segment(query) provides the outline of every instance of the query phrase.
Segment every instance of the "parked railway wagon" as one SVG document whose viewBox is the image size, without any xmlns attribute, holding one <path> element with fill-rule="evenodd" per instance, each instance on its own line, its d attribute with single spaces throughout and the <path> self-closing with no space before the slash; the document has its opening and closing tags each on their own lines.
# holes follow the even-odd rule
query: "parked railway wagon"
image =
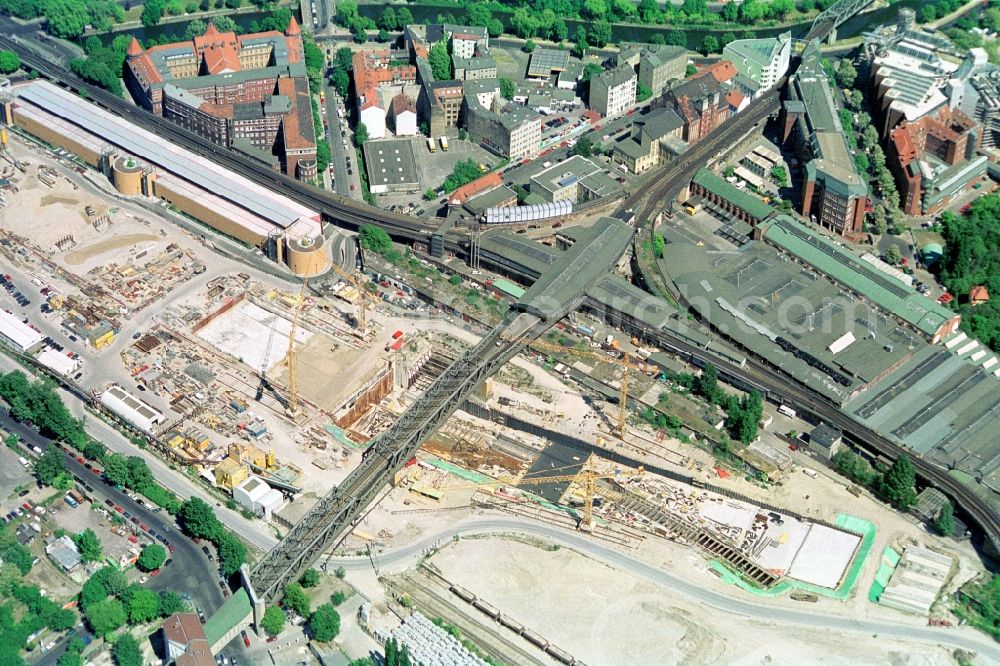
<svg viewBox="0 0 1000 666">
<path fill-rule="evenodd" d="M 476 599 L 472 603 L 474 607 L 495 620 L 499 618 L 500 614 L 499 610 L 484 601 Z"/>
<path fill-rule="evenodd" d="M 549 642 L 542 636 L 528 629 L 524 629 L 521 633 L 522 637 L 529 642 L 544 650 L 549 647 Z"/>
<path fill-rule="evenodd" d="M 515 633 L 520 634 L 524 630 L 524 626 L 509 616 L 501 614 L 498 619 L 500 624 L 514 631 Z"/>
<path fill-rule="evenodd" d="M 575 658 L 571 655 L 563 650 L 553 645 L 549 645 L 545 650 L 547 654 L 548 654 L 559 662 L 573 666 L 576 662 Z"/>
<path fill-rule="evenodd" d="M 462 587 L 454 585 L 451 585 L 449 590 L 464 601 L 471 604 L 475 602 L 476 596 L 466 589 Z"/>
</svg>

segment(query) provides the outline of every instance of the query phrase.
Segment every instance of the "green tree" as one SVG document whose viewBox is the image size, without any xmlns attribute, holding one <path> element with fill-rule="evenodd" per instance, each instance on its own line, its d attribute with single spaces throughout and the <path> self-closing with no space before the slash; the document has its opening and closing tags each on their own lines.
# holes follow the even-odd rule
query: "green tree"
<svg viewBox="0 0 1000 666">
<path fill-rule="evenodd" d="M 523 50 L 528 53 L 532 53 L 536 47 L 535 41 L 532 39 L 527 39 L 524 45 Z"/>
<path fill-rule="evenodd" d="M 239 571 L 240 566 L 247 561 L 246 549 L 243 543 L 233 534 L 227 531 L 222 533 L 216 541 L 218 548 L 221 573 L 229 577 Z"/>
<path fill-rule="evenodd" d="M 314 639 L 320 642 L 329 642 L 336 638 L 340 630 L 340 617 L 337 611 L 329 604 L 320 605 L 309 617 L 308 627 Z"/>
<path fill-rule="evenodd" d="M 65 469 L 64 454 L 60 448 L 50 443 L 45 450 L 35 463 L 34 468 L 35 475 L 38 481 L 46 485 L 53 485 L 54 481 L 65 473 Z"/>
<path fill-rule="evenodd" d="M 449 279 L 449 283 L 453 286 L 457 286 L 463 284 L 463 278 L 457 274 L 453 274 Z"/>
<path fill-rule="evenodd" d="M 346 98 L 348 94 L 350 83 L 350 79 L 347 71 L 340 69 L 334 69 L 331 74 L 330 79 L 331 84 L 341 98 Z"/>
<path fill-rule="evenodd" d="M 144 658 L 138 641 L 129 633 L 124 633 L 115 640 L 112 650 L 112 657 L 116 666 L 143 666 L 144 662 Z"/>
<path fill-rule="evenodd" d="M 191 536 L 208 539 L 214 541 L 223 530 L 222 526 L 215 515 L 213 509 L 205 502 L 199 498 L 193 497 L 183 503 L 179 512 L 180 523 L 185 532 Z"/>
<path fill-rule="evenodd" d="M 701 47 L 701 52 L 706 56 L 719 51 L 719 43 L 717 38 L 713 35 L 709 34 L 704 37 Z"/>
<path fill-rule="evenodd" d="M 952 504 L 946 501 L 942 506 L 934 520 L 933 526 L 935 531 L 940 535 L 945 536 L 949 536 L 953 533 L 954 527 L 954 512 Z"/>
<path fill-rule="evenodd" d="M 612 35 L 611 25 L 606 21 L 602 20 L 598 20 L 591 25 L 587 32 L 587 36 L 589 43 L 593 44 L 598 47 L 603 47 L 611 41 Z"/>
<path fill-rule="evenodd" d="M 573 147 L 571 151 L 572 155 L 577 155 L 585 157 L 589 157 L 593 155 L 594 149 L 594 144 L 589 135 L 583 135 Z"/>
<path fill-rule="evenodd" d="M 335 570 L 335 574 L 336 578 L 343 580 L 346 575 L 346 569 L 342 566 L 338 566 Z"/>
<path fill-rule="evenodd" d="M 658 258 L 662 258 L 664 253 L 665 245 L 665 240 L 663 236 L 658 233 L 653 233 L 653 245 L 654 255 Z"/>
<path fill-rule="evenodd" d="M 73 541 L 77 548 L 83 561 L 88 562 L 99 561 L 102 556 L 102 549 L 101 542 L 94 531 L 90 527 L 72 536 Z"/>
<path fill-rule="evenodd" d="M 354 144 L 358 147 L 361 147 L 369 138 L 367 127 L 363 122 L 359 122 L 356 127 L 353 137 Z"/>
<path fill-rule="evenodd" d="M 378 21 L 378 26 L 388 31 L 397 30 L 399 27 L 398 18 L 394 9 L 390 5 L 383 10 L 383 11 Z"/>
<path fill-rule="evenodd" d="M 864 129 L 862 132 L 862 144 L 867 151 L 870 151 L 878 145 L 878 132 L 874 126 L 869 124 Z"/>
<path fill-rule="evenodd" d="M 135 625 L 150 622 L 160 616 L 160 598 L 156 593 L 136 584 L 129 587 L 127 596 L 126 609 L 129 624 Z"/>
<path fill-rule="evenodd" d="M 451 57 L 448 51 L 447 43 L 444 41 L 439 41 L 431 47 L 428 53 L 428 60 L 435 80 L 450 80 L 452 75 L 451 68 Z"/>
<path fill-rule="evenodd" d="M 104 466 L 103 477 L 110 483 L 117 486 L 130 486 L 131 482 L 131 476 L 129 470 L 128 462 L 125 456 L 121 454 L 115 453 L 107 457 L 104 462 Z"/>
<path fill-rule="evenodd" d="M 164 565 L 167 555 L 166 549 L 160 545 L 155 543 L 146 546 L 142 549 L 135 565 L 142 571 L 148 572 L 159 568 Z"/>
<path fill-rule="evenodd" d="M 19 69 L 21 65 L 20 58 L 14 53 L 12 51 L 0 49 L 0 73 L 7 74 L 13 73 Z"/>
<path fill-rule="evenodd" d="M 320 581 L 320 574 L 315 568 L 309 568 L 301 577 L 299 582 L 303 588 L 312 588 L 317 586 Z"/>
<path fill-rule="evenodd" d="M 108 566 L 97 571 L 86 581 L 82 587 L 80 595 L 80 606 L 85 609 L 98 602 L 105 600 L 110 596 L 122 593 L 127 588 L 127 582 L 123 573 L 112 567 Z"/>
<path fill-rule="evenodd" d="M 148 28 L 157 25 L 164 15 L 165 4 L 164 0 L 147 0 L 144 4 L 142 13 L 140 18 L 142 25 Z"/>
<path fill-rule="evenodd" d="M 335 607 L 339 606 L 346 600 L 347 596 L 342 590 L 337 590 L 331 594 L 330 601 L 331 605 Z"/>
<path fill-rule="evenodd" d="M 854 82 L 858 77 L 858 71 L 852 62 L 847 58 L 841 58 L 837 66 L 837 84 L 842 88 L 850 88 L 854 87 Z"/>
<path fill-rule="evenodd" d="M 667 33 L 666 42 L 668 45 L 681 46 L 686 47 L 687 43 L 687 36 L 683 31 L 674 29 Z"/>
<path fill-rule="evenodd" d="M 595 63 L 587 63 L 584 67 L 581 76 L 581 82 L 588 83 L 594 76 L 599 75 L 604 71 L 600 65 Z"/>
<path fill-rule="evenodd" d="M 284 595 L 282 601 L 283 606 L 291 610 L 301 617 L 308 618 L 310 614 L 311 601 L 299 583 L 292 583 L 285 586 Z"/>
<path fill-rule="evenodd" d="M 700 376 L 698 377 L 696 385 L 697 393 L 711 402 L 716 402 L 721 390 L 718 383 L 718 374 L 717 370 L 713 364 L 709 363 L 704 368 Z"/>
<path fill-rule="evenodd" d="M 445 191 L 450 193 L 459 187 L 479 178 L 482 174 L 479 169 L 479 164 L 473 159 L 469 158 L 458 162 L 455 166 L 452 172 L 445 180 L 443 184 Z"/>
<path fill-rule="evenodd" d="M 178 593 L 168 590 L 159 592 L 158 614 L 162 617 L 167 617 L 173 614 L 186 611 L 187 605 Z"/>
<path fill-rule="evenodd" d="M 501 76 L 498 80 L 501 96 L 505 99 L 512 100 L 516 91 L 516 84 L 510 78 Z"/>
<path fill-rule="evenodd" d="M 276 636 L 280 634 L 284 627 L 286 619 L 284 611 L 279 606 L 271 606 L 266 609 L 261 622 L 261 626 L 269 636 Z"/>
<path fill-rule="evenodd" d="M 126 624 L 126 612 L 122 603 L 118 599 L 110 598 L 92 604 L 84 609 L 84 617 L 88 625 L 97 636 L 104 636 Z"/>
<path fill-rule="evenodd" d="M 647 86 L 641 82 L 637 82 L 636 97 L 637 101 L 643 102 L 652 97 L 653 91 Z"/>
<path fill-rule="evenodd" d="M 83 33 L 85 27 L 89 21 L 90 16 L 84 0 L 46 0 L 44 4 L 44 15 L 47 21 L 48 29 L 51 34 L 57 37 L 67 39 L 75 39 Z"/>
<path fill-rule="evenodd" d="M 902 259 L 902 255 L 897 245 L 893 244 L 886 250 L 885 259 L 887 263 L 894 266 L 899 264 Z"/>
<path fill-rule="evenodd" d="M 779 187 L 784 187 L 788 185 L 788 175 L 786 169 L 782 166 L 778 165 L 773 167 L 770 175 L 775 180 Z"/>
<path fill-rule="evenodd" d="M 880 491 L 883 497 L 899 510 L 904 511 L 914 504 L 916 500 L 916 494 L 914 489 L 915 479 L 915 469 L 912 462 L 907 454 L 901 453 L 883 476 L 880 483 Z"/>
<path fill-rule="evenodd" d="M 392 241 L 387 232 L 380 228 L 375 226 L 366 224 L 360 226 L 359 233 L 361 244 L 364 249 L 372 251 L 378 254 L 384 254 L 392 249 Z"/>
<path fill-rule="evenodd" d="M 583 58 L 590 46 L 588 39 L 586 27 L 582 26 L 578 26 L 574 34 L 575 46 L 574 51 L 577 56 Z"/>
</svg>

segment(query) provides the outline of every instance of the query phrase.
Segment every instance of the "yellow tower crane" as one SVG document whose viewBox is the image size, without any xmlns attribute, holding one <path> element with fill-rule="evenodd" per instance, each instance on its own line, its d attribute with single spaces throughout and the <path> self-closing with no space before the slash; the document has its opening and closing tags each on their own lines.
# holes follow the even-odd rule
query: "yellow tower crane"
<svg viewBox="0 0 1000 666">
<path fill-rule="evenodd" d="M 555 475 L 540 477 L 522 477 L 521 479 L 509 478 L 478 484 L 466 484 L 455 486 L 447 486 L 442 489 L 474 488 L 484 486 L 518 486 L 565 482 L 577 483 L 583 487 L 584 493 L 583 511 L 578 527 L 582 531 L 591 531 L 594 525 L 593 514 L 594 497 L 600 493 L 597 484 L 597 480 L 642 477 L 644 473 L 644 468 L 640 467 L 635 470 L 616 468 L 610 472 L 600 472 L 594 468 L 593 461 L 594 456 L 590 454 L 583 468 L 572 474 Z"/>
<path fill-rule="evenodd" d="M 288 388 L 289 392 L 288 411 L 289 415 L 295 415 L 297 411 L 298 396 L 297 387 L 296 368 L 295 335 L 297 331 L 300 316 L 304 308 L 308 284 L 308 278 L 304 278 L 292 320 L 289 336 L 289 344 L 285 359 L 285 364 L 288 370 Z"/>
<path fill-rule="evenodd" d="M 623 352 L 623 357 L 619 359 L 589 350 L 581 350 L 574 347 L 570 347 L 549 343 L 542 340 L 536 340 L 529 346 L 538 350 L 557 353 L 564 353 L 601 362 L 605 362 L 622 366 L 622 372 L 619 395 L 618 419 L 613 433 L 621 439 L 626 435 L 627 415 L 628 383 L 630 369 L 642 369 L 642 365 L 633 363 L 628 352 Z"/>
</svg>

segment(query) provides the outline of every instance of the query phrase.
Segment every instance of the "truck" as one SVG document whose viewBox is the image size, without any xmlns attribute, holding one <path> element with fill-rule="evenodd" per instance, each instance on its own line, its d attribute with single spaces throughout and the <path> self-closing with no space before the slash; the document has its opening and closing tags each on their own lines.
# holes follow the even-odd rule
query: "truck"
<svg viewBox="0 0 1000 666">
<path fill-rule="evenodd" d="M 430 153 L 436 153 L 436 145 L 433 139 L 434 138 L 428 138 L 427 141 L 427 145 Z"/>
<path fill-rule="evenodd" d="M 786 405 L 780 405 L 777 410 L 780 413 L 790 418 L 795 418 L 796 414 L 795 410 L 790 407 Z"/>
<path fill-rule="evenodd" d="M 442 150 L 446 152 L 449 150 L 449 146 L 447 137 L 440 137 L 440 142 Z"/>
</svg>

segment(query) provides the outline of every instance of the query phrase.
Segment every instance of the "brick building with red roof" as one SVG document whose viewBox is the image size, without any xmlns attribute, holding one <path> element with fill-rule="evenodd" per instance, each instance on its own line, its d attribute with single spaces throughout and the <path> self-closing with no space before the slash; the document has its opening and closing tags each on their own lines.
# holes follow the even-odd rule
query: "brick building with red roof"
<svg viewBox="0 0 1000 666">
<path fill-rule="evenodd" d="M 154 46 L 145 50 L 134 37 L 126 53 L 124 81 L 136 103 L 212 141 L 293 176 L 307 178 L 316 175 L 316 139 L 300 28 L 293 16 L 284 32 L 270 31 L 237 36 L 234 32 L 220 32 L 211 22 L 204 33 L 189 41 Z"/>
</svg>

